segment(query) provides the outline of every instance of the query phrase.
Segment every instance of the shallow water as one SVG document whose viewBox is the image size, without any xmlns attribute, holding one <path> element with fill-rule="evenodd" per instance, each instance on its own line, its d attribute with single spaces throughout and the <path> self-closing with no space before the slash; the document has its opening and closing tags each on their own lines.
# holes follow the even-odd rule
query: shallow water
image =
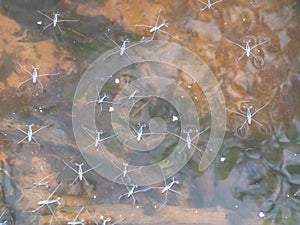
<svg viewBox="0 0 300 225">
<path fill-rule="evenodd" d="M 300 198 L 300 117 L 299 18 L 300 2 L 290 0 L 248 0 L 223 1 L 212 6 L 217 12 L 211 9 L 199 10 L 205 6 L 196 0 L 158 1 L 76 0 L 48 1 L 0 1 L 0 40 L 1 60 L 0 91 L 1 107 L 0 146 L 1 174 L 0 183 L 2 187 L 0 221 L 10 224 L 65 224 L 69 221 L 84 220 L 89 224 L 102 223 L 100 216 L 111 217 L 113 222 L 120 220 L 122 224 L 300 224 L 299 202 Z M 173 36 L 157 31 L 155 39 L 180 45 L 197 55 L 208 65 L 220 86 L 227 108 L 225 136 L 219 153 L 208 168 L 199 172 L 199 163 L 205 155 L 196 150 L 191 158 L 185 152 L 171 160 L 186 161 L 186 165 L 180 169 L 173 167 L 168 157 L 179 140 L 176 135 L 184 137 L 184 122 L 177 118 L 179 109 L 158 96 L 148 97 L 151 91 L 161 92 L 159 81 L 143 88 L 137 85 L 144 98 L 136 104 L 125 100 L 125 105 L 135 107 L 128 113 L 122 105 L 114 105 L 117 113 L 129 114 L 129 119 L 113 124 L 109 104 L 103 104 L 102 113 L 96 107 L 95 116 L 97 127 L 103 129 L 105 138 L 114 135 L 113 129 L 125 135 L 129 139 L 135 129 L 139 129 L 138 123 L 159 116 L 159 120 L 145 128 L 145 132 L 172 130 L 175 135 L 165 135 L 162 144 L 155 147 L 156 151 L 131 151 L 130 146 L 141 144 L 133 139 L 126 141 L 127 146 L 116 137 L 109 138 L 103 145 L 111 151 L 103 158 L 106 163 L 84 174 L 85 179 L 72 183 L 77 175 L 68 165 L 78 170 L 75 162 L 86 162 L 83 166 L 84 171 L 97 165 L 98 152 L 91 148 L 81 154 L 80 149 L 93 143 L 94 129 L 86 124 L 91 135 L 83 129 L 80 135 L 85 137 L 81 144 L 75 141 L 72 121 L 75 117 L 72 111 L 74 97 L 79 107 L 86 108 L 86 103 L 97 99 L 96 84 L 91 80 L 89 93 L 75 92 L 80 80 L 93 62 L 99 57 L 116 46 L 105 36 L 105 32 L 120 45 L 125 38 L 137 44 L 142 38 L 150 36 L 147 28 L 134 26 L 140 24 L 154 25 L 160 8 L 162 17 L 168 22 L 168 27 L 161 28 Z M 199 118 L 200 128 L 196 125 L 188 128 L 203 130 L 214 121 L 204 83 L 200 86 L 180 67 L 185 65 L 185 57 L 178 67 L 162 63 L 148 62 L 139 67 L 139 63 L 131 63 L 133 55 L 152 54 L 162 58 L 166 56 L 148 42 L 128 49 L 128 56 L 116 53 L 106 58 L 108 67 L 113 67 L 118 63 L 113 60 L 120 60 L 133 64 L 116 71 L 99 94 L 109 93 L 109 101 L 128 96 L 133 89 L 124 88 L 137 77 L 165 76 L 176 81 L 193 100 L 196 112 L 183 100 L 179 106 L 193 117 Z M 171 182 L 173 174 L 180 183 L 172 187 L 179 193 L 169 192 L 167 203 L 161 208 L 164 197 L 159 188 L 135 194 L 136 206 L 132 199 L 125 196 L 118 201 L 119 196 L 128 191 L 123 183 L 132 183 L 127 176 L 125 180 L 116 177 L 122 173 L 112 164 L 105 166 L 111 161 L 133 165 L 130 170 L 162 161 L 167 169 L 180 170 L 175 174 L 166 169 L 167 183 Z M 52 18 L 52 13 L 59 10 L 63 19 L 80 21 L 59 23 L 61 29 L 51 26 L 42 33 L 42 29 L 51 21 L 36 11 L 39 10 Z M 40 66 L 39 74 L 60 74 L 56 76 L 37 77 L 41 83 L 26 82 L 18 88 L 20 83 L 30 78 L 26 71 L 32 72 L 31 65 Z M 18 128 L 27 131 L 29 124 L 34 124 L 33 131 L 46 126 L 34 135 L 40 146 L 33 142 L 16 144 L 26 136 Z M 39 201 L 46 199 L 58 187 L 52 199 L 61 198 L 61 205 L 51 204 L 52 213 L 46 205 L 34 213 Z M 142 150 L 161 141 L 161 137 L 150 134 L 142 141 Z M 251 46 L 267 41 L 251 51 L 250 57 L 245 56 L 237 60 L 245 51 L 230 40 L 244 47 L 247 40 Z M 213 128 L 200 135 L 197 147 L 205 149 L 209 144 L 208 140 Z M 246 119 L 235 112 L 245 115 L 248 106 L 253 114 L 266 104 L 253 118 L 252 123 L 241 126 Z M 149 177 L 135 169 L 133 180 L 158 179 L 155 175 Z M 40 187 L 33 188 L 33 183 L 45 178 L 50 188 Z M 169 88 L 169 95 L 180 97 L 178 89 Z M 92 164 L 84 160 L 91 155 L 95 160 Z M 162 182 L 149 185 L 158 187 L 166 184 Z M 139 51 L 146 45 L 149 53 Z M 106 176 L 114 176 L 116 182 L 109 180 Z M 189 61 L 191 68 L 199 66 Z M 122 129 L 128 124 L 129 133 Z M 199 76 L 203 78 L 203 71 L 199 71 Z M 104 176 L 98 174 L 104 169 Z M 82 214 L 77 214 L 83 206 Z M 209 90 L 213 97 L 214 90 Z"/>
</svg>

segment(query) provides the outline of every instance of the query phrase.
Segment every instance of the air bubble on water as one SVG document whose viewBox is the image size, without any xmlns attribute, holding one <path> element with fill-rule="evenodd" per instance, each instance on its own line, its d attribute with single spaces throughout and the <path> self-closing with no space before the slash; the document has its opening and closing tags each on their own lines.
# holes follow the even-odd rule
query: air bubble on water
<svg viewBox="0 0 300 225">
<path fill-rule="evenodd" d="M 260 210 L 259 214 L 258 214 L 260 218 L 264 218 L 265 216 L 265 214 L 261 211 Z"/>
<path fill-rule="evenodd" d="M 172 120 L 172 122 L 178 121 L 178 117 L 173 115 Z"/>
</svg>

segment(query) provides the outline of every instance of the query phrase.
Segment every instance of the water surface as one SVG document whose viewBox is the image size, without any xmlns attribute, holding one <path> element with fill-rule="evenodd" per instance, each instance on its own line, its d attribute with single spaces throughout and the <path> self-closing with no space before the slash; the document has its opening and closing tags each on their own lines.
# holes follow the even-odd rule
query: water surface
<svg viewBox="0 0 300 225">
<path fill-rule="evenodd" d="M 2 1 L 0 3 L 0 41 L 1 61 L 0 90 L 1 108 L 0 149 L 2 194 L 0 198 L 3 215 L 0 222 L 9 221 L 16 224 L 64 224 L 75 219 L 81 208 L 85 207 L 77 220 L 84 219 L 87 224 L 94 224 L 92 217 L 100 223 L 100 215 L 112 218 L 112 222 L 124 219 L 121 224 L 294 224 L 300 224 L 299 202 L 300 198 L 299 168 L 300 164 L 300 113 L 299 90 L 300 86 L 299 49 L 299 1 L 285 0 L 250 0 L 223 1 L 213 6 L 217 11 L 210 9 L 199 11 L 205 6 L 196 0 L 156 1 L 71 0 L 53 1 Z M 149 36 L 148 30 L 134 25 L 139 24 L 154 25 L 159 9 L 163 9 L 160 16 L 168 21 L 168 28 L 162 28 L 174 37 L 157 32 L 156 39 L 177 43 L 192 51 L 206 62 L 219 82 L 226 101 L 226 108 L 245 114 L 245 107 L 253 106 L 252 113 L 268 102 L 267 106 L 253 117 L 263 126 L 254 123 L 239 130 L 245 119 L 235 113 L 227 113 L 227 129 L 221 150 L 212 165 L 203 172 L 198 172 L 199 154 L 195 154 L 185 167 L 175 175 L 180 184 L 173 188 L 184 196 L 169 192 L 166 206 L 159 208 L 164 199 L 158 189 L 136 195 L 137 204 L 133 207 L 131 199 L 124 198 L 118 203 L 119 196 L 127 191 L 125 186 L 108 180 L 93 171 L 85 174 L 86 181 L 71 184 L 76 174 L 63 163 L 62 159 L 71 164 L 84 161 L 74 139 L 72 124 L 72 103 L 77 84 L 89 65 L 103 53 L 116 47 L 105 35 L 108 29 L 110 37 L 120 44 L 123 39 L 138 41 L 144 36 Z M 176 71 L 182 79 L 178 81 L 195 100 L 202 124 L 209 125 L 210 119 L 207 101 L 201 89 L 192 85 L 191 79 L 180 71 Z M 175 110 L 168 103 L 158 99 L 153 99 L 141 108 L 147 111 L 147 116 L 158 115 L 165 119 L 173 117 Z M 62 183 L 54 197 L 61 196 L 61 206 L 51 205 L 56 221 L 47 207 L 33 213 L 42 197 L 46 198 L 62 180 Z M 39 14 L 37 9 L 51 17 L 53 12 L 60 11 L 62 19 L 77 19 L 81 21 L 60 23 L 63 34 L 56 28 L 50 27 L 41 34 L 41 29 L 51 21 Z M 16 89 L 19 84 L 30 77 L 19 63 L 31 72 L 31 65 L 40 66 L 39 74 L 60 73 L 60 75 L 39 78 L 43 86 L 29 82 Z M 16 128 L 26 129 L 34 122 L 34 130 L 46 125 L 51 125 L 35 134 L 40 146 L 34 143 L 16 143 L 25 136 Z M 250 47 L 267 39 L 271 41 L 252 50 L 257 58 L 244 56 L 238 61 L 244 50 L 227 40 L 246 46 L 244 41 L 251 40 Z M 114 158 L 128 157 L 128 153 L 118 149 L 112 140 L 105 145 L 112 148 Z M 49 191 L 43 187 L 32 190 L 33 182 L 39 181 L 49 175 Z M 149 153 L 149 161 L 159 161 L 169 153 L 171 149 L 165 149 L 161 154 Z M 154 73 L 163 69 L 150 63 L 147 70 L 140 73 Z M 130 81 L 129 71 L 124 70 L 114 76 Z M 146 164 L 147 157 L 136 154 L 132 158 Z M 203 146 L 209 135 L 203 135 L 198 145 Z M 117 90 L 108 85 L 108 90 L 113 97 Z M 165 66 L 166 71 L 173 69 Z"/>
</svg>

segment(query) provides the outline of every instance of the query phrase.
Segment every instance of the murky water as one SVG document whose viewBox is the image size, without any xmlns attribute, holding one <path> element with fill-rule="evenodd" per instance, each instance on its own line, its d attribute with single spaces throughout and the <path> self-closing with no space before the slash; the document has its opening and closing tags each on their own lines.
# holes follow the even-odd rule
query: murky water
<svg viewBox="0 0 300 225">
<path fill-rule="evenodd" d="M 197 0 L 185 1 L 181 0 L 171 1 L 74 0 L 50 1 L 0 0 L 0 47 L 1 55 L 0 96 L 1 102 L 0 155 L 1 165 L 0 222 L 8 224 L 66 224 L 70 222 L 85 220 L 85 224 L 104 224 L 107 217 L 111 218 L 109 225 L 117 221 L 122 224 L 300 224 L 300 115 L 299 18 L 300 2 L 289 0 L 236 0 L 232 1 L 224 0 L 200 12 L 206 6 Z M 104 33 L 121 45 L 123 40 L 138 41 L 145 36 L 149 37 L 149 30 L 135 25 L 140 24 L 154 25 L 160 8 L 162 18 L 168 22 L 168 27 L 162 27 L 173 36 L 160 32 L 156 32 L 155 39 L 179 44 L 195 53 L 209 66 L 219 83 L 226 102 L 227 122 L 225 137 L 219 153 L 209 168 L 202 172 L 197 171 L 202 155 L 197 150 L 188 162 L 175 176 L 180 183 L 172 187 L 177 193 L 169 191 L 166 205 L 161 206 L 165 199 L 160 188 L 134 194 L 136 202 L 133 206 L 133 199 L 121 195 L 129 191 L 117 177 L 121 171 L 115 173 L 116 182 L 110 181 L 92 170 L 84 174 L 84 179 L 73 182 L 77 175 L 69 166 L 78 169 L 75 162 L 85 162 L 75 142 L 72 124 L 72 107 L 75 91 L 79 81 L 92 62 L 107 51 L 116 47 Z M 201 122 L 202 131 L 211 121 L 208 102 L 203 92 L 184 71 L 162 64 L 148 63 L 134 74 L 143 77 L 162 72 L 173 75 L 186 92 L 193 97 Z M 140 128 L 137 122 L 154 117 L 160 117 L 166 128 L 183 137 L 174 106 L 158 97 L 147 98 L 136 104 L 128 120 L 132 130 Z M 103 144 L 112 151 L 106 161 L 122 160 L 140 166 L 151 164 L 165 159 L 179 139 L 174 135 L 168 135 L 166 141 L 156 151 L 132 153 L 113 137 Z M 132 66 L 118 71 L 104 88 L 110 95 L 110 99 L 116 99 L 121 89 L 132 80 Z M 103 103 L 103 111 L 95 110 L 96 123 L 106 131 L 111 128 L 109 107 Z M 31 80 L 22 84 L 33 71 L 31 65 L 39 66 L 38 74 L 60 74 L 55 76 L 40 76 L 35 84 Z M 58 9 L 63 20 L 80 20 L 59 22 L 59 27 L 50 26 L 41 33 Z M 25 138 L 27 130 L 32 123 L 33 132 L 40 128 L 32 142 L 17 143 Z M 196 147 L 206 147 L 209 131 L 202 134 Z M 57 200 L 49 209 L 46 205 L 39 209 L 40 200 Z M 85 145 L 93 143 L 94 130 L 88 130 Z M 95 99 L 85 95 L 81 104 L 97 99 L 96 85 L 94 85 Z M 248 108 L 252 114 L 252 124 L 248 124 L 245 117 Z M 247 40 L 251 50 L 247 58 L 245 47 Z M 120 59 L 131 60 L 130 51 Z M 133 91 L 127 88 L 121 97 L 129 94 Z M 83 166 L 84 171 L 90 169 L 86 162 Z M 114 133 L 108 132 L 104 133 L 105 138 Z M 33 186 L 39 180 L 43 186 Z M 121 84 L 116 87 L 116 77 Z M 166 184 L 160 183 L 153 186 L 158 187 Z M 150 132 L 148 126 L 144 132 Z M 49 15 L 50 19 L 41 14 Z"/>
</svg>

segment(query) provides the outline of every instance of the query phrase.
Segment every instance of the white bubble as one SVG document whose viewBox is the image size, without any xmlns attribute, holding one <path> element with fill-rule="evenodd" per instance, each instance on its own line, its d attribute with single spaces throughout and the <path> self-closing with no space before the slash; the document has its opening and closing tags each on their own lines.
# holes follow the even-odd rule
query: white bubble
<svg viewBox="0 0 300 225">
<path fill-rule="evenodd" d="M 258 214 L 260 218 L 264 218 L 265 216 L 265 214 L 261 211 L 262 212 L 258 212 L 260 213 Z"/>
<path fill-rule="evenodd" d="M 173 115 L 172 120 L 172 122 L 178 121 L 178 117 Z"/>
</svg>

